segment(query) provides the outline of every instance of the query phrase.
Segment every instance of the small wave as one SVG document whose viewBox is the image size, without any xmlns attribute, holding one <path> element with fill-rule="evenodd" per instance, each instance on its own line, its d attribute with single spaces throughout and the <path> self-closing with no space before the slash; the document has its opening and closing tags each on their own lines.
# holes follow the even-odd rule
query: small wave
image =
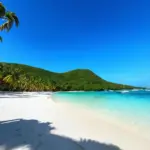
<svg viewBox="0 0 150 150">
<path fill-rule="evenodd" d="M 126 90 L 122 90 L 124 91 L 121 91 L 121 93 L 128 93 L 130 91 Z"/>
<path fill-rule="evenodd" d="M 86 92 L 84 91 L 66 91 L 69 92 L 74 92 L 72 93 L 79 92 Z"/>
<path fill-rule="evenodd" d="M 134 89 L 131 91 L 139 91 L 139 89 Z"/>
<path fill-rule="evenodd" d="M 113 90 L 109 90 L 109 92 L 113 92 Z"/>
<path fill-rule="evenodd" d="M 145 91 L 150 91 L 150 89 L 145 89 Z"/>
</svg>

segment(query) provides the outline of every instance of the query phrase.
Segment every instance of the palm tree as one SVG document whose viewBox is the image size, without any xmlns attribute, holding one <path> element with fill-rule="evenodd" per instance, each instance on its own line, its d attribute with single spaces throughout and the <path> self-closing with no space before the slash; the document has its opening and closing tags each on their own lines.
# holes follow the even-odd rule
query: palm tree
<svg viewBox="0 0 150 150">
<path fill-rule="evenodd" d="M 7 30 L 5 31 L 9 31 L 12 27 L 14 23 L 16 26 L 17 28 L 19 24 L 19 20 L 15 13 L 12 12 L 7 10 L 6 9 L 2 3 L 0 1 L 0 19 L 5 21 L 4 22 L 1 26 L 0 24 L 0 31 Z M 2 38 L 0 35 L 0 42 L 2 42 Z"/>
<path fill-rule="evenodd" d="M 3 81 L 7 83 L 12 84 L 14 80 L 13 81 L 13 76 L 11 75 L 7 75 L 7 76 L 3 78 Z"/>
</svg>

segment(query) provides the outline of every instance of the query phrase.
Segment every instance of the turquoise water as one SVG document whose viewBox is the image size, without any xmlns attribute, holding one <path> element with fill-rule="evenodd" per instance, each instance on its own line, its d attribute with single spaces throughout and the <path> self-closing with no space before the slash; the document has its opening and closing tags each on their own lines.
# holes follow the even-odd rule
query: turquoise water
<svg viewBox="0 0 150 150">
<path fill-rule="evenodd" d="M 150 129 L 150 91 L 138 90 L 140 91 L 114 91 L 94 92 L 60 92 L 53 94 L 53 99 L 56 101 L 61 101 L 75 103 L 89 108 L 93 110 L 99 111 L 107 114 L 111 116 L 111 117 L 118 118 L 122 121 L 130 123 L 131 122 L 144 128 L 146 127 Z M 101 114 L 100 112 L 99 115 Z"/>
</svg>

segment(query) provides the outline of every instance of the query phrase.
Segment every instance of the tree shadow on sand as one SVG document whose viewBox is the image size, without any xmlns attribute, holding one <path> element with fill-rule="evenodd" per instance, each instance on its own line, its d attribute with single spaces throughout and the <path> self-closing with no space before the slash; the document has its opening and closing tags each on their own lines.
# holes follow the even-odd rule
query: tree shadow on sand
<svg viewBox="0 0 150 150">
<path fill-rule="evenodd" d="M 36 150 L 120 150 L 120 148 L 116 146 L 112 145 L 109 145 L 94 141 L 90 140 L 82 140 L 78 141 L 72 140 L 72 139 L 57 135 L 51 133 L 51 131 L 55 129 L 52 125 L 51 123 L 43 123 L 36 120 L 29 120 L 18 119 L 14 120 L 2 121 L 0 123 L 0 150 L 6 150 L 19 149 L 20 147 L 24 147 L 21 149 Z"/>
</svg>

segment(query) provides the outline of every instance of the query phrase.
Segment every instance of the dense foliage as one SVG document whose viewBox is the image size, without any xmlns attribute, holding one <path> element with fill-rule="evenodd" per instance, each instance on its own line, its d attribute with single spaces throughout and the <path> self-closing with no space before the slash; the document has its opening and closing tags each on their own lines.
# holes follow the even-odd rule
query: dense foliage
<svg viewBox="0 0 150 150">
<path fill-rule="evenodd" d="M 18 64 L 4 63 L 0 63 L 0 90 L 19 91 L 60 91 L 58 90 L 64 91 L 83 90 L 87 91 L 104 90 L 108 90 L 113 89 L 111 90 L 127 89 L 131 89 L 134 87 L 108 82 L 99 77 L 91 71 L 89 70 L 83 69 L 79 69 L 63 73 L 56 73 L 48 71 L 38 68 L 32 67 L 25 65 Z"/>
<path fill-rule="evenodd" d="M 19 20 L 15 13 L 10 11 L 6 10 L 5 6 L 0 2 L 0 21 L 2 21 L 2 24 L 0 26 L 0 31 L 7 30 L 5 31 L 9 31 L 12 27 L 14 23 L 18 28 L 19 22 Z M 2 42 L 2 38 L 0 35 L 0 42 Z"/>
</svg>

